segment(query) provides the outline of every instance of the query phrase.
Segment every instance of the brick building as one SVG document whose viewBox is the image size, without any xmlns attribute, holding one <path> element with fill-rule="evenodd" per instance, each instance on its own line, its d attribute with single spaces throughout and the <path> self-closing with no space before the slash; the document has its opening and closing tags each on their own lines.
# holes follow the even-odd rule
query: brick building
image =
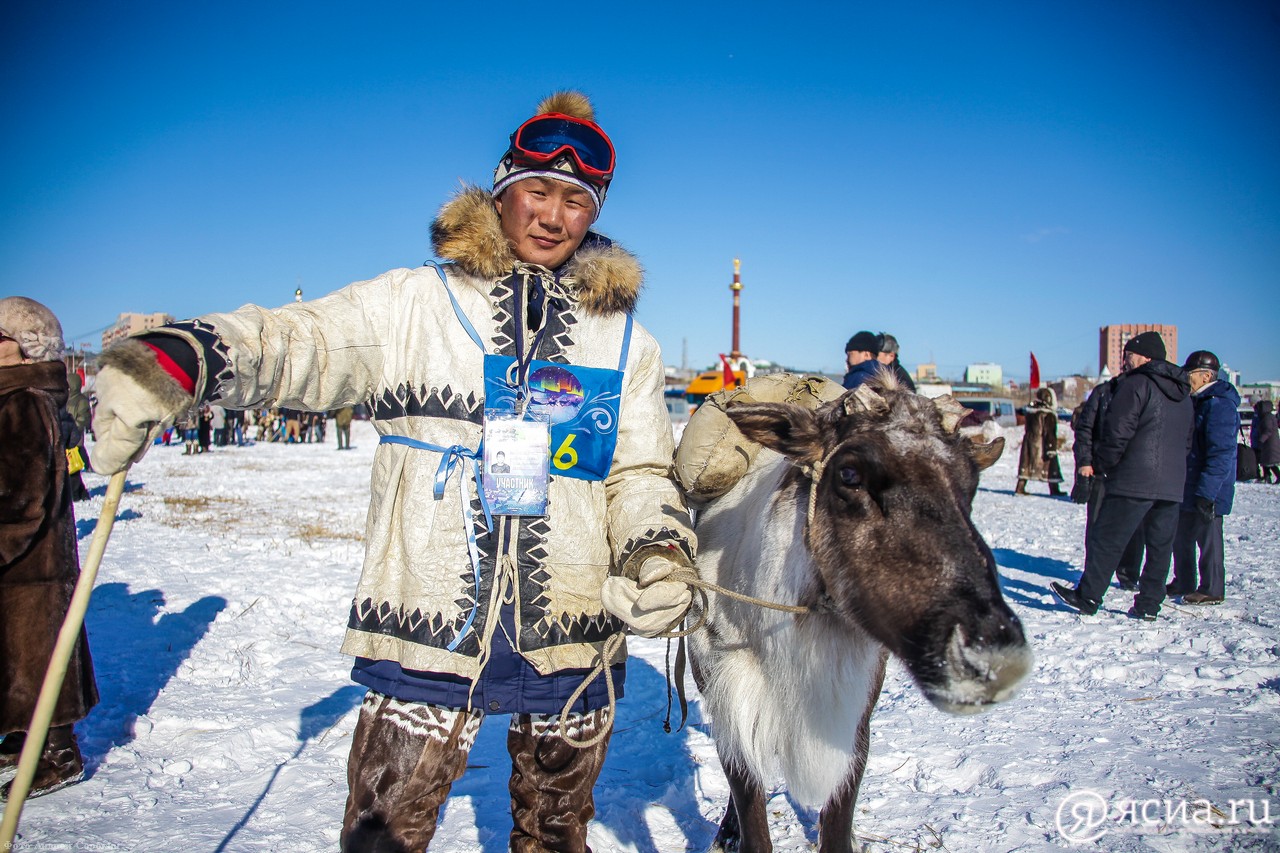
<svg viewBox="0 0 1280 853">
<path fill-rule="evenodd" d="M 1132 338 L 1142 332 L 1153 331 L 1159 333 L 1164 341 L 1167 351 L 1166 360 L 1179 365 L 1177 341 L 1177 327 L 1172 325 L 1152 324 L 1119 324 L 1100 327 L 1099 373 L 1105 365 L 1113 376 L 1120 373 L 1124 345 Z"/>
</svg>

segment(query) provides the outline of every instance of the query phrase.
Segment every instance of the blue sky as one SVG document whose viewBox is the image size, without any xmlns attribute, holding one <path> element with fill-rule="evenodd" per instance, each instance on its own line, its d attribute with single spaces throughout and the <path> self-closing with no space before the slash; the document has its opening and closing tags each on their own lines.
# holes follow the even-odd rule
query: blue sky
<svg viewBox="0 0 1280 853">
<path fill-rule="evenodd" d="M 0 32 L 0 188 L 0 295 L 32 295 L 53 307 L 69 336 L 91 340 L 122 311 L 166 311 L 181 318 L 253 303 L 283 304 L 300 284 L 309 298 L 430 256 L 428 223 L 460 182 L 488 185 L 510 133 L 548 91 L 573 86 L 589 93 L 618 150 L 619 169 L 597 227 L 640 255 L 649 275 L 637 318 L 659 338 L 667 363 L 704 367 L 729 348 L 732 260 L 742 259 L 744 351 L 808 370 L 842 371 L 844 341 L 860 328 L 897 334 L 907 367 L 930 359 L 951 375 L 973 361 L 993 361 L 1024 380 L 1033 350 L 1046 377 L 1097 369 L 1098 326 L 1127 321 L 1179 326 L 1180 353 L 1212 348 L 1248 382 L 1280 377 L 1280 4 L 1273 1 L 1083 3 L 676 4 L 550 6 L 538 24 L 528 4 L 310 4 L 66 3 L 8 5 Z"/>
</svg>

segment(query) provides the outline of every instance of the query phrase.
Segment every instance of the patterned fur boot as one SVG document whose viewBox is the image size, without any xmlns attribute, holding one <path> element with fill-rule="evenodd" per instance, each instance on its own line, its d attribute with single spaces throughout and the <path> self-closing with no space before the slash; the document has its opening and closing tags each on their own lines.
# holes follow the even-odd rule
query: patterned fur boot
<svg viewBox="0 0 1280 853">
<path fill-rule="evenodd" d="M 82 757 L 71 725 L 50 728 L 44 750 L 37 764 L 27 798 L 33 798 L 56 791 L 82 780 L 84 770 Z M 0 789 L 0 800 L 7 801 L 12 787 L 12 779 Z M 15 772 L 18 758 L 16 753 L 13 757 Z M 5 739 L 6 750 L 12 735 Z M 20 754 L 21 746 L 20 742 L 18 748 Z"/>
</svg>

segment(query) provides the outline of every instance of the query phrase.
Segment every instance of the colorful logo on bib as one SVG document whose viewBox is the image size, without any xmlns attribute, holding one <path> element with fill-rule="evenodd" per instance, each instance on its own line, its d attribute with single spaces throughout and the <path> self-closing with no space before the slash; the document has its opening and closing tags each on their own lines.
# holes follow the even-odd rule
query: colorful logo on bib
<svg viewBox="0 0 1280 853">
<path fill-rule="evenodd" d="M 584 392 L 581 382 L 570 371 L 558 366 L 547 366 L 538 369 L 531 373 L 528 380 L 530 396 L 530 405 L 549 417 L 552 424 L 564 423 L 575 418 L 584 401 Z"/>
</svg>

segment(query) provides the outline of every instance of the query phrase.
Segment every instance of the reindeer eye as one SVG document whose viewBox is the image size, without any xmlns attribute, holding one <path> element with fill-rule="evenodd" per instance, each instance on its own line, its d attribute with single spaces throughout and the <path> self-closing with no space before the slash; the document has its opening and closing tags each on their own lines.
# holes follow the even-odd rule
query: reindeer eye
<svg viewBox="0 0 1280 853">
<path fill-rule="evenodd" d="M 842 483 L 847 487 L 856 488 L 862 485 L 862 477 L 856 468 L 852 467 L 842 467 L 839 472 Z"/>
</svg>

